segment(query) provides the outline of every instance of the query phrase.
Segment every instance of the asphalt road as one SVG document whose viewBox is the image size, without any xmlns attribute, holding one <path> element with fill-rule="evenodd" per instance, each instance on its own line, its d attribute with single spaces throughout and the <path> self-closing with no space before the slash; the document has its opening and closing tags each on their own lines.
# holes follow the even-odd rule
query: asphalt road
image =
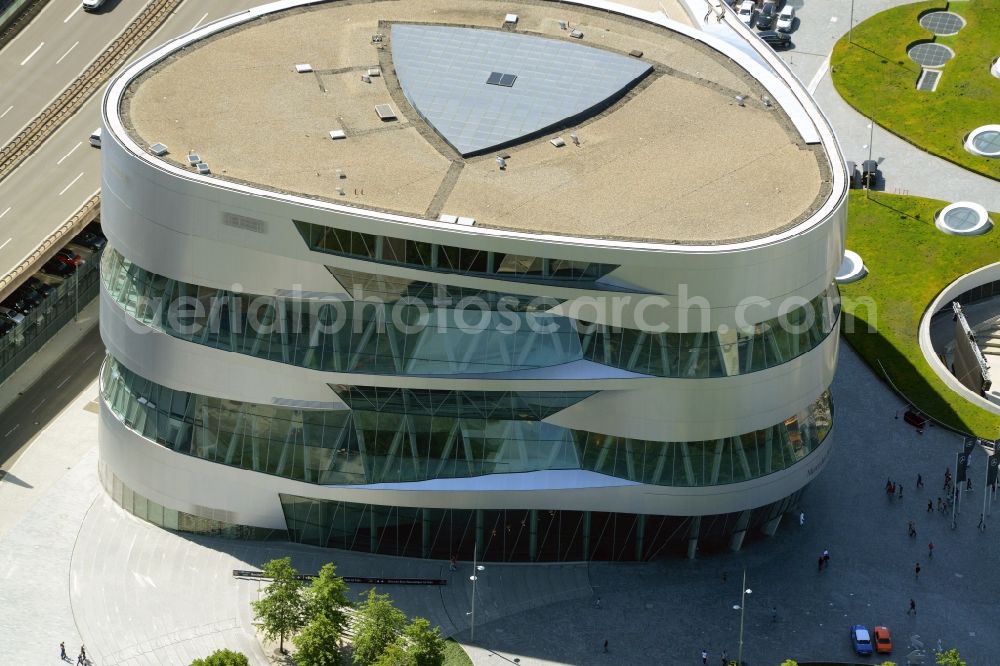
<svg viewBox="0 0 1000 666">
<path fill-rule="evenodd" d="M 80 0 L 52 0 L 49 4 L 0 54 L 0 134 L 5 143 L 46 106 L 107 47 L 145 5 L 139 0 L 109 0 L 103 12 L 92 14 L 76 11 Z M 10 176 L 0 182 L 0 274 L 6 273 L 20 262 L 100 188 L 100 151 L 89 146 L 88 137 L 99 124 L 100 94 L 95 94 L 74 117 L 67 122 Z M 260 4 L 259 0 L 214 0 L 210 3 L 184 2 L 135 56 L 205 23 Z"/>
<path fill-rule="evenodd" d="M 100 365 L 104 358 L 104 346 L 99 334 L 99 330 L 96 326 L 72 348 L 66 351 L 51 368 L 17 398 L 0 416 L 0 466 L 9 469 L 38 433 L 51 421 L 88 385 L 96 378 Z M 0 469 L 0 478 L 5 473 Z"/>
</svg>

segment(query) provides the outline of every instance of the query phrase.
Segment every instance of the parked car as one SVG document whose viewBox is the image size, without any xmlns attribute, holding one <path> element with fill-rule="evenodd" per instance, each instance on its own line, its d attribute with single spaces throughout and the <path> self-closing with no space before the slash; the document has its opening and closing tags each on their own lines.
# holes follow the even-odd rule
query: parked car
<svg viewBox="0 0 1000 666">
<path fill-rule="evenodd" d="M 873 631 L 874 644 L 875 652 L 880 653 L 891 653 L 893 647 L 890 632 L 885 626 L 876 626 Z"/>
<path fill-rule="evenodd" d="M 737 14 L 741 22 L 748 26 L 752 25 L 755 12 L 755 3 L 750 0 L 744 0 L 740 5 L 737 11 Z"/>
<path fill-rule="evenodd" d="M 873 189 L 878 185 L 879 175 L 878 162 L 874 160 L 863 160 L 861 171 L 862 173 L 862 183 L 864 188 L 869 189 Z"/>
<path fill-rule="evenodd" d="M 795 17 L 795 10 L 790 4 L 786 4 L 784 8 L 780 12 L 777 18 L 776 27 L 779 32 L 791 33 L 794 27 Z"/>
<path fill-rule="evenodd" d="M 19 313 L 25 315 L 29 313 L 35 305 L 22 298 L 18 297 L 16 294 L 12 294 L 0 302 L 0 306 Z"/>
<path fill-rule="evenodd" d="M 857 624 L 852 626 L 850 632 L 852 645 L 855 652 L 859 655 L 872 655 L 873 649 L 870 635 L 867 628 L 863 625 Z"/>
<path fill-rule="evenodd" d="M 83 230 L 73 238 L 73 242 L 79 245 L 95 252 L 100 251 L 107 243 L 107 238 L 87 230 Z"/>
<path fill-rule="evenodd" d="M 86 11 L 91 12 L 97 10 L 104 4 L 105 0 L 82 0 L 82 8 Z M 98 143 L 98 147 L 100 147 Z"/>
<path fill-rule="evenodd" d="M 11 321 L 16 325 L 24 321 L 25 315 L 10 308 L 0 306 L 0 317 L 6 318 Z"/>
<path fill-rule="evenodd" d="M 757 33 L 758 37 L 774 49 L 788 48 L 791 44 L 791 39 L 788 34 L 771 30 L 763 31 Z"/>
<path fill-rule="evenodd" d="M 33 276 L 26 281 L 25 285 L 33 289 L 44 297 L 48 296 L 54 291 L 54 287 Z"/>
<path fill-rule="evenodd" d="M 763 30 L 768 30 L 772 28 L 776 19 L 778 12 L 777 7 L 774 3 L 766 2 L 763 6 L 758 14 L 756 24 L 758 29 Z"/>
<path fill-rule="evenodd" d="M 15 325 L 12 321 L 5 318 L 0 318 L 0 337 L 4 336 L 13 329 Z"/>
<path fill-rule="evenodd" d="M 75 272 L 76 266 L 71 262 L 67 263 L 59 262 L 56 258 L 52 258 L 44 264 L 41 269 L 41 272 L 59 277 L 66 277 Z"/>
<path fill-rule="evenodd" d="M 100 237 L 107 241 L 107 237 L 103 232 L 100 222 L 94 221 L 84 227 L 84 232 L 88 232 Z"/>
<path fill-rule="evenodd" d="M 71 262 L 75 266 L 79 266 L 85 262 L 82 256 L 71 249 L 72 248 L 65 247 L 57 251 L 55 258 Z"/>
<path fill-rule="evenodd" d="M 36 307 L 41 304 L 45 296 L 27 284 L 23 284 L 13 292 L 12 297 L 25 301 L 32 307 Z"/>
</svg>

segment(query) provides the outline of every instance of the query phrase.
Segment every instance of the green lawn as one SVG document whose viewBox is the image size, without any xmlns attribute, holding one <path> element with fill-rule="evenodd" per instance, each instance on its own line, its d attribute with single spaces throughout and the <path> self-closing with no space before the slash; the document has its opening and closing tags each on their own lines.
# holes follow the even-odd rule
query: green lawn
<svg viewBox="0 0 1000 666">
<path fill-rule="evenodd" d="M 458 643 L 449 638 L 445 644 L 445 653 L 444 666 L 472 666 L 472 661 Z"/>
<path fill-rule="evenodd" d="M 842 329 L 847 340 L 884 379 L 879 361 L 893 383 L 923 412 L 948 425 L 989 439 L 996 437 L 1000 418 L 973 405 L 948 388 L 931 369 L 924 359 L 918 345 L 918 326 L 925 309 L 943 288 L 965 273 L 1000 260 L 1000 227 L 982 236 L 968 237 L 946 235 L 934 227 L 934 214 L 946 204 L 936 200 L 874 192 L 867 199 L 863 191 L 851 191 L 846 247 L 859 253 L 870 273 L 862 281 L 840 286 L 844 303 Z M 1000 216 L 992 212 L 991 219 L 1000 220 Z M 869 324 L 876 332 L 869 332 Z"/>
<path fill-rule="evenodd" d="M 991 60 L 1000 54 L 1000 0 L 980 0 L 948 3 L 941 0 L 933 0 L 897 7 L 880 13 L 854 27 L 852 40 L 845 34 L 835 46 L 831 58 L 831 76 L 837 91 L 850 105 L 866 116 L 874 115 L 876 123 L 922 149 L 992 178 L 1000 179 L 1000 160 L 974 156 L 963 148 L 964 136 L 977 127 L 1000 122 L 1000 81 L 989 73 Z M 915 87 L 922 68 L 908 57 L 907 49 L 913 42 L 933 39 L 933 35 L 918 24 L 918 17 L 929 9 L 942 9 L 946 7 L 965 18 L 966 24 L 955 36 L 936 38 L 937 42 L 951 47 L 957 55 L 942 68 L 943 75 L 935 92 L 919 92 Z"/>
</svg>

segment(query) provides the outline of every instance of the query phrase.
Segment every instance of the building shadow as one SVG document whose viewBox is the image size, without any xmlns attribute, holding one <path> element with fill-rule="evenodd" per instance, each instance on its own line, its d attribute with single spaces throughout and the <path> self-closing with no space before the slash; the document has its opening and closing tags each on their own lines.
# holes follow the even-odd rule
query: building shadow
<svg viewBox="0 0 1000 666">
<path fill-rule="evenodd" d="M 33 488 L 33 486 L 15 475 L 5 470 L 0 470 L 0 482 L 9 482 L 24 488 L 31 489 Z"/>
</svg>

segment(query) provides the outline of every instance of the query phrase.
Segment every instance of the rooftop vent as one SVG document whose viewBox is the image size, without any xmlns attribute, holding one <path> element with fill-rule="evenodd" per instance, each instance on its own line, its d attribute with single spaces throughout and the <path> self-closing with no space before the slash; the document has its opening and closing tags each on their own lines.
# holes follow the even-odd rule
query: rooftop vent
<svg viewBox="0 0 1000 666">
<path fill-rule="evenodd" d="M 339 168 L 338 167 L 335 171 L 338 179 L 344 179 L 346 178 L 346 174 L 345 174 L 343 169 Z"/>
<path fill-rule="evenodd" d="M 388 121 L 395 120 L 397 117 L 390 104 L 379 104 L 375 106 L 375 110 L 379 117 L 383 122 Z"/>
<path fill-rule="evenodd" d="M 151 145 L 149 149 L 153 155 L 158 156 L 162 156 L 168 153 L 167 146 L 161 143 L 156 143 Z"/>
<path fill-rule="evenodd" d="M 437 221 L 448 223 L 456 223 L 458 219 L 457 216 L 446 214 L 440 214 Z"/>
<path fill-rule="evenodd" d="M 746 96 L 742 95 L 737 95 L 733 97 L 735 101 L 738 106 L 742 107 L 746 106 L 744 102 L 746 98 Z"/>
<path fill-rule="evenodd" d="M 329 132 L 330 137 L 334 140 L 345 139 L 346 135 L 344 131 L 339 129 L 331 130 Z"/>
<path fill-rule="evenodd" d="M 295 71 L 298 73 L 308 73 L 313 71 L 311 64 L 305 63 L 300 64 L 295 64 Z"/>
<path fill-rule="evenodd" d="M 567 30 L 568 28 L 568 21 L 564 20 L 559 20 L 558 22 L 560 30 Z"/>
<path fill-rule="evenodd" d="M 209 167 L 206 163 L 202 162 L 198 162 L 195 166 L 199 174 L 206 175 L 211 173 Z"/>
<path fill-rule="evenodd" d="M 377 77 L 381 76 L 381 72 L 380 68 L 375 67 L 377 68 L 369 68 L 367 71 L 367 75 L 371 77 Z"/>
<path fill-rule="evenodd" d="M 370 84 L 371 82 L 371 77 L 368 75 L 362 75 L 361 78 L 364 83 L 366 83 Z"/>
<path fill-rule="evenodd" d="M 375 43 L 380 43 L 384 40 L 384 35 L 380 33 L 376 33 L 372 35 L 372 42 Z"/>
<path fill-rule="evenodd" d="M 343 187 L 336 187 L 335 190 L 339 196 L 344 196 L 347 194 L 346 193 Z"/>
<path fill-rule="evenodd" d="M 562 147 L 566 145 L 564 140 L 560 137 L 556 137 L 550 140 L 550 142 L 552 145 L 558 148 Z"/>
<path fill-rule="evenodd" d="M 506 162 L 505 158 L 501 156 L 497 156 L 496 161 L 500 170 L 505 170 L 507 165 Z"/>
<path fill-rule="evenodd" d="M 570 36 L 577 39 L 581 39 L 584 37 L 584 33 L 582 31 L 578 30 L 573 30 L 570 34 Z"/>
<path fill-rule="evenodd" d="M 187 157 L 190 165 L 193 166 L 201 162 L 202 161 L 199 155 L 193 153 L 189 153 Z"/>
<path fill-rule="evenodd" d="M 475 219 L 470 217 L 457 217 L 457 224 L 464 226 L 471 226 L 475 224 Z"/>
<path fill-rule="evenodd" d="M 505 15 L 504 23 L 511 25 L 516 25 L 518 21 L 518 15 L 513 13 L 509 13 Z"/>
<path fill-rule="evenodd" d="M 630 57 L 631 56 L 637 58 L 641 58 L 643 55 L 643 50 L 634 49 L 629 52 Z"/>
<path fill-rule="evenodd" d="M 569 136 L 573 144 L 579 146 L 580 144 L 579 138 L 577 134 L 573 133 L 572 132 Z"/>
</svg>

